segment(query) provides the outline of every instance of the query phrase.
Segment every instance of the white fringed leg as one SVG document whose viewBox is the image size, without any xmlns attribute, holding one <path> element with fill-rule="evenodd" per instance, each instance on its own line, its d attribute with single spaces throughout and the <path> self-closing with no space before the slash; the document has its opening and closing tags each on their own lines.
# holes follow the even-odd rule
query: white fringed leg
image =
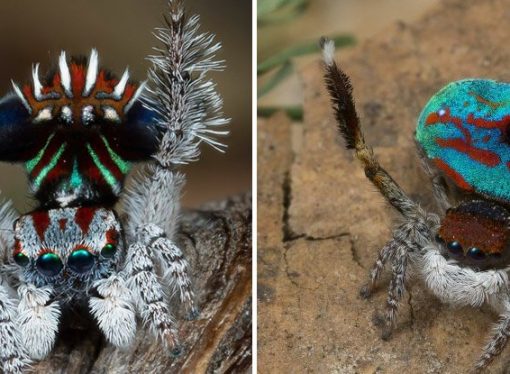
<svg viewBox="0 0 510 374">
<path fill-rule="evenodd" d="M 108 341 L 118 347 L 127 347 L 133 340 L 136 333 L 136 319 L 133 302 L 132 294 L 121 277 L 117 275 L 113 275 L 108 278 L 97 281 L 94 285 L 100 297 L 91 297 L 89 301 L 89 305 L 91 313 L 96 320 L 99 327 Z"/>
<path fill-rule="evenodd" d="M 180 300 L 186 306 L 187 310 L 193 314 L 196 312 L 194 307 L 193 298 L 193 293 L 191 280 L 189 274 L 189 263 L 184 257 L 182 252 L 179 247 L 174 244 L 165 234 L 163 230 L 154 225 L 150 225 L 143 230 L 146 237 L 149 237 L 149 252 L 154 261 L 158 264 L 162 274 L 165 285 L 172 289 L 178 289 Z"/>
<path fill-rule="evenodd" d="M 0 368 L 3 373 L 10 374 L 17 374 L 21 373 L 23 369 L 30 361 L 24 346 L 21 340 L 21 336 L 16 322 L 17 308 L 15 301 L 10 298 L 8 292 L 3 285 L 0 285 Z"/>
<path fill-rule="evenodd" d="M 125 211 L 128 215 L 127 232 L 131 245 L 128 250 L 125 270 L 129 287 L 133 291 L 136 302 L 137 309 L 144 321 L 156 335 L 160 336 L 170 349 L 174 348 L 177 343 L 175 326 L 169 310 L 168 301 L 164 292 L 169 293 L 172 288 L 177 288 L 181 300 L 194 314 L 192 285 L 188 272 L 189 266 L 181 251 L 172 240 L 177 225 L 180 206 L 180 192 L 184 182 L 184 176 L 155 164 L 147 166 L 144 171 L 146 176 L 138 181 L 126 197 L 125 206 Z"/>
<path fill-rule="evenodd" d="M 164 291 L 160 282 L 156 274 L 154 263 L 146 246 L 136 242 L 129 247 L 126 262 L 126 266 L 125 270 L 129 287 L 132 292 L 138 312 L 142 318 L 144 324 L 150 329 L 152 333 L 159 337 L 170 351 L 178 349 L 177 334 L 174 321 L 170 313 Z"/>
<path fill-rule="evenodd" d="M 209 70 L 222 70 L 222 63 L 213 59 L 220 46 L 210 34 L 198 32 L 198 17 L 187 18 L 182 1 L 171 1 L 170 6 L 171 17 L 166 18 L 168 27 L 158 29 L 155 36 L 163 43 L 159 49 L 161 54 L 149 57 L 153 64 L 149 72 L 149 85 L 144 100 L 146 105 L 157 113 L 158 148 L 153 155 L 154 162 L 146 166 L 141 177 L 137 179 L 125 199 L 124 210 L 128 218 L 126 229 L 129 245 L 125 268 L 130 289 L 134 292 L 137 308 L 145 323 L 171 347 L 176 345 L 175 329 L 164 293 L 168 287 L 177 287 L 181 301 L 193 310 L 191 282 L 188 273 L 188 264 L 181 251 L 173 241 L 180 211 L 180 194 L 184 181 L 184 175 L 175 171 L 176 167 L 197 160 L 200 154 L 199 147 L 203 142 L 221 151 L 225 147 L 216 140 L 216 136 L 227 135 L 227 131 L 220 129 L 230 121 L 222 117 L 222 100 L 216 91 L 215 86 L 207 77 Z"/>
<path fill-rule="evenodd" d="M 61 312 L 59 304 L 55 301 L 51 301 L 52 293 L 52 289 L 49 287 L 38 288 L 32 284 L 21 284 L 18 289 L 18 293 L 20 300 L 18 307 L 18 313 L 17 320 L 23 344 L 32 359 L 41 359 L 47 356 L 52 349 L 56 339 Z"/>
</svg>

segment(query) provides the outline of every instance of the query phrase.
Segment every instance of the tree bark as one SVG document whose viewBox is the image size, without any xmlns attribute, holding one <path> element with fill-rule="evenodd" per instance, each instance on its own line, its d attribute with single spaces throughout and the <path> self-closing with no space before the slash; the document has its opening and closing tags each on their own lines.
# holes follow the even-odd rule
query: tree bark
<svg viewBox="0 0 510 374">
<path fill-rule="evenodd" d="M 201 314 L 194 320 L 187 320 L 184 312 L 176 302 L 171 303 L 178 322 L 181 353 L 174 357 L 140 324 L 135 343 L 128 350 L 119 350 L 105 342 L 98 329 L 92 326 L 85 330 L 76 328 L 76 317 L 63 322 L 55 349 L 49 357 L 33 366 L 33 373 L 226 373 L 230 372 L 241 373 L 248 372 L 252 364 L 252 334 L 251 291 L 252 287 L 251 224 L 251 196 L 247 194 L 218 203 L 211 203 L 199 210 L 184 212 L 177 240 L 191 265 L 197 304 Z"/>
</svg>

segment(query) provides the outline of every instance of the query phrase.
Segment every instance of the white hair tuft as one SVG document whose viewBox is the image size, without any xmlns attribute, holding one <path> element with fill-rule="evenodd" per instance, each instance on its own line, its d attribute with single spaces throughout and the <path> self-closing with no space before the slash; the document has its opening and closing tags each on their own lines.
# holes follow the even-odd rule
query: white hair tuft
<svg viewBox="0 0 510 374">
<path fill-rule="evenodd" d="M 71 76 L 68 64 L 67 63 L 66 56 L 66 52 L 62 51 L 59 58 L 59 70 L 60 72 L 61 84 L 64 89 L 66 96 L 70 97 L 71 98 L 73 97 L 71 83 Z"/>
<path fill-rule="evenodd" d="M 85 85 L 82 96 L 88 96 L 91 92 L 95 85 L 97 79 L 98 69 L 98 53 L 96 49 L 92 49 L 89 60 Z"/>
</svg>

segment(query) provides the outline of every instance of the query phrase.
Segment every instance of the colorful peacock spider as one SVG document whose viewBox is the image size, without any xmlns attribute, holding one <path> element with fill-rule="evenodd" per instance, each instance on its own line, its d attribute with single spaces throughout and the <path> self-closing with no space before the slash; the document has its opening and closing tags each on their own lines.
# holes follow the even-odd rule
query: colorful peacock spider
<svg viewBox="0 0 510 374">
<path fill-rule="evenodd" d="M 430 177 L 438 209 L 437 213 L 427 212 L 409 197 L 379 164 L 370 148 L 365 142 L 352 96 L 352 88 L 347 75 L 334 63 L 334 43 L 322 38 L 326 84 L 331 97 L 337 123 L 348 149 L 353 149 L 364 167 L 366 176 L 395 209 L 402 215 L 403 219 L 393 233 L 393 238 L 380 250 L 378 258 L 371 270 L 369 283 L 361 289 L 361 297 L 370 297 L 386 263 L 391 262 L 392 276 L 388 292 L 386 316 L 382 334 L 384 339 L 389 337 L 396 322 L 398 304 L 404 294 L 406 278 L 412 274 L 418 278 L 442 301 L 451 305 L 479 307 L 487 303 L 501 316 L 475 366 L 476 370 L 484 368 L 503 351 L 510 336 L 510 296 L 508 272 L 510 268 L 510 183 L 508 169 L 510 165 L 510 145 L 508 141 L 510 84 L 490 80 L 470 79 L 450 83 L 430 99 L 419 118 L 416 133 L 416 143 L 424 170 Z"/>
<path fill-rule="evenodd" d="M 89 58 L 68 58 L 62 51 L 57 66 L 42 80 L 38 64 L 34 65 L 32 83 L 20 86 L 13 82 L 13 92 L 0 99 L 0 160 L 23 164 L 28 174 L 31 190 L 39 205 L 34 211 L 19 216 L 8 202 L 0 207 L 0 245 L 4 255 L 0 276 L 0 367 L 4 373 L 20 373 L 32 360 L 41 359 L 50 353 L 54 345 L 63 311 L 81 307 L 87 309 L 108 341 L 119 348 L 129 345 L 135 336 L 138 317 L 172 351 L 177 350 L 176 324 L 171 315 L 167 295 L 176 289 L 181 301 L 194 314 L 193 295 L 187 261 L 173 240 L 178 218 L 180 193 L 185 178 L 175 167 L 198 159 L 200 143 L 206 143 L 220 150 L 224 147 L 212 137 L 228 133 L 219 128 L 229 122 L 221 115 L 222 101 L 206 74 L 212 70 L 221 70 L 221 63 L 213 60 L 220 46 L 211 34 L 199 32 L 199 17 L 187 17 L 181 0 L 170 0 L 166 27 L 157 29 L 155 34 L 161 44 L 149 59 L 152 63 L 147 84 L 131 81 L 127 69 L 120 79 L 99 66 L 98 52 L 93 49 Z M 135 162 L 144 162 L 129 191 L 123 189 L 125 178 Z M 113 206 L 119 202 L 123 213 L 118 215 Z"/>
</svg>

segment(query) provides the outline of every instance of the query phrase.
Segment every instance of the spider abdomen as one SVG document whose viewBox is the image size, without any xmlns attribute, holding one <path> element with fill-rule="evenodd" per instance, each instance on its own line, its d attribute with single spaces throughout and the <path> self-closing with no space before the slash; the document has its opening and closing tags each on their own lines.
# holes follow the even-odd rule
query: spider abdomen
<svg viewBox="0 0 510 374">
<path fill-rule="evenodd" d="M 33 193 L 43 206 L 47 208 L 84 205 L 113 205 L 122 191 L 124 178 L 129 171 L 131 162 L 147 160 L 155 153 L 159 136 L 155 112 L 145 108 L 139 99 L 145 85 L 130 81 L 128 71 L 118 80 L 108 71 L 99 68 L 97 52 L 93 50 L 88 62 L 84 59 L 73 59 L 68 63 L 64 52 L 60 57 L 58 70 L 50 73 L 44 82 L 40 81 L 38 63 L 33 69 L 33 82 L 21 88 L 14 83 L 15 94 L 0 101 L 0 150 L 0 160 L 23 162 L 28 173 Z M 11 144 L 12 133 L 16 135 L 15 144 Z"/>
<path fill-rule="evenodd" d="M 510 128 L 510 84 L 491 80 L 475 79 L 467 79 L 449 84 L 432 97 L 423 110 L 420 116 L 416 133 L 416 139 L 427 155 L 443 173 L 455 182 L 457 186 L 464 190 L 478 193 L 501 200 L 510 201 L 510 142 L 508 138 L 508 132 Z"/>
<path fill-rule="evenodd" d="M 24 163 L 30 180 L 33 193 L 40 201 L 44 201 L 47 206 L 56 203 L 60 206 L 67 206 L 70 202 L 83 204 L 101 200 L 103 204 L 113 203 L 121 191 L 123 184 L 124 178 L 131 168 L 131 163 L 127 161 L 120 155 L 122 151 L 118 145 L 108 140 L 105 135 L 98 132 L 82 132 L 72 133 L 68 131 L 57 130 L 49 135 L 44 146 L 37 153 L 33 158 Z"/>
</svg>

